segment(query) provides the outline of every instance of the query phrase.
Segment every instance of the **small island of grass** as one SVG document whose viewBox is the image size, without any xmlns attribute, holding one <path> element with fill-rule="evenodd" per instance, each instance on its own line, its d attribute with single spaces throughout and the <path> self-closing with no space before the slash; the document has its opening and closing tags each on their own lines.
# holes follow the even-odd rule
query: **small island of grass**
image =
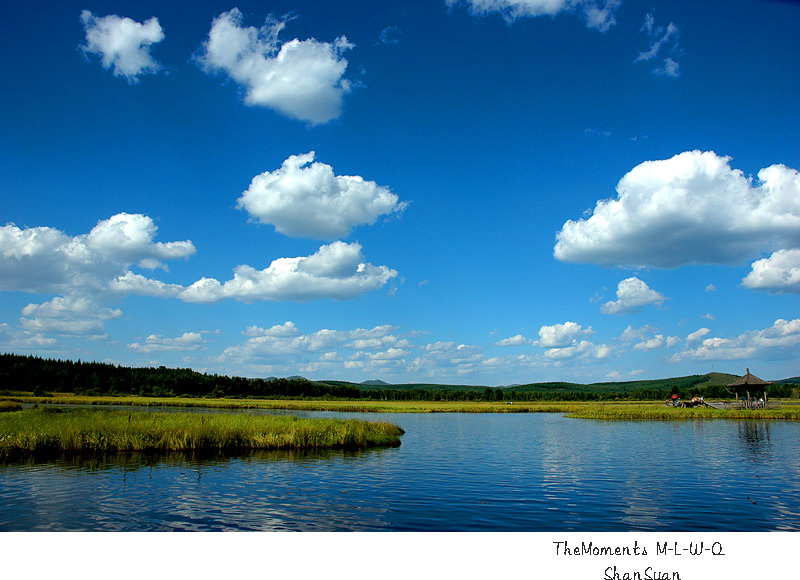
<svg viewBox="0 0 800 580">
<path fill-rule="evenodd" d="M 310 419 L 287 416 L 240 414 L 191 413 L 187 412 L 169 413 L 85 409 L 63 412 L 35 408 L 0 414 L 0 460 L 6 461 L 22 457 L 66 453 L 111 453 L 141 451 L 218 451 L 337 448 L 341 449 L 399 445 L 403 429 L 390 423 L 356 420 Z"/>
</svg>

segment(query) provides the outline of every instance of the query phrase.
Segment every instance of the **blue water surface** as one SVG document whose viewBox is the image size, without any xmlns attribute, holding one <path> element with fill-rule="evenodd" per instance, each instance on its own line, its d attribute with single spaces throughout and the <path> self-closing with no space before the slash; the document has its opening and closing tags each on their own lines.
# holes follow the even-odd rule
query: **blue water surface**
<svg viewBox="0 0 800 580">
<path fill-rule="evenodd" d="M 350 417 L 393 422 L 406 430 L 401 447 L 353 452 L 256 452 L 233 456 L 200 457 L 177 454 L 154 456 L 128 455 L 102 459 L 78 458 L 0 465 L 0 531 L 471 531 L 800 531 L 800 423 L 787 422 L 706 420 L 678 422 L 624 422 L 569 419 L 557 414 L 388 414 L 302 413 L 315 416 Z"/>
</svg>

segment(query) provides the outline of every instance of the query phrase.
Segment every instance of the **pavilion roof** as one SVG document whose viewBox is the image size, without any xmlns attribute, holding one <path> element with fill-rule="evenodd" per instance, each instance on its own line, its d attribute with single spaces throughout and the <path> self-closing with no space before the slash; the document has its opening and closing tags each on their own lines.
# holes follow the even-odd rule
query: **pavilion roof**
<svg viewBox="0 0 800 580">
<path fill-rule="evenodd" d="M 765 381 L 754 375 L 750 373 L 749 367 L 744 375 L 740 378 L 727 386 L 732 387 L 736 386 L 757 385 L 768 385 L 773 382 Z"/>
</svg>

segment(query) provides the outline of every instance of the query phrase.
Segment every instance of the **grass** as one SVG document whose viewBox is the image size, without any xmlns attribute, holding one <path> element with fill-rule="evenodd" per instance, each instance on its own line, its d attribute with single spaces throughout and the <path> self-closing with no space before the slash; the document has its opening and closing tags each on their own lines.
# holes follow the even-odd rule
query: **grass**
<svg viewBox="0 0 800 580">
<path fill-rule="evenodd" d="M 633 401 L 605 402 L 553 401 L 515 402 L 510 405 L 505 402 L 386 401 L 356 400 L 315 400 L 307 399 L 285 400 L 250 399 L 164 398 L 128 396 L 114 397 L 89 397 L 60 394 L 55 394 L 51 397 L 16 396 L 15 400 L 28 403 L 53 404 L 114 405 L 227 408 L 251 408 L 275 410 L 401 413 L 542 413 L 562 413 L 575 418 L 634 420 L 736 419 L 757 419 L 800 420 L 800 405 L 786 405 L 777 409 L 747 410 L 702 408 L 679 408 L 665 407 L 663 402 Z"/>
<path fill-rule="evenodd" d="M 0 412 L 9 412 L 22 410 L 23 406 L 20 402 L 7 400 L 2 400 L 4 401 L 0 401 Z"/>
<path fill-rule="evenodd" d="M 624 403 L 590 403 L 566 414 L 570 417 L 585 419 L 667 421 L 699 419 L 764 420 L 784 420 L 795 421 L 800 420 L 800 405 L 785 406 L 775 409 L 716 409 L 707 407 L 683 408 L 665 407 L 663 403 L 647 402 L 629 402 Z"/>
<path fill-rule="evenodd" d="M 115 405 L 181 407 L 201 407 L 227 409 L 247 408 L 278 410 L 400 413 L 406 412 L 419 413 L 462 412 L 471 413 L 546 412 L 567 412 L 574 409 L 583 403 L 565 402 L 536 402 L 507 404 L 507 402 L 464 402 L 416 401 L 340 400 L 300 399 L 220 399 L 173 397 L 107 396 L 80 396 L 56 393 L 48 397 L 16 396 L 15 400 L 35 404 Z"/>
<path fill-rule="evenodd" d="M 403 429 L 388 423 L 353 420 L 307 419 L 290 416 L 273 416 L 238 414 L 158 413 L 97 409 L 80 409 L 61 412 L 51 409 L 30 409 L 0 415 L 0 460 L 12 460 L 20 457 L 64 453 L 107 453 L 145 451 L 195 451 L 208 450 L 227 451 L 249 449 L 294 449 L 355 448 L 399 445 Z"/>
</svg>

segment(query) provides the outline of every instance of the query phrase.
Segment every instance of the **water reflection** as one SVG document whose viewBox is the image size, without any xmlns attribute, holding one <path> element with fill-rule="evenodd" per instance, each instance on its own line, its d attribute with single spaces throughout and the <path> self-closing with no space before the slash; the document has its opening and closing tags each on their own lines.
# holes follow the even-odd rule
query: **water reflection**
<svg viewBox="0 0 800 580">
<path fill-rule="evenodd" d="M 369 414 L 367 420 L 388 420 L 406 429 L 402 447 L 359 451 L 259 451 L 234 455 L 177 453 L 62 457 L 0 466 L 0 530 L 199 531 L 251 530 L 337 531 L 341 530 L 446 531 L 753 531 L 800 530 L 800 450 L 796 444 L 800 424 L 720 421 L 654 422 L 607 422 L 567 419 L 558 415 Z M 365 415 L 327 413 L 319 415 L 348 419 Z"/>
<path fill-rule="evenodd" d="M 743 451 L 757 458 L 770 453 L 772 445 L 770 423 L 766 421 L 740 421 L 738 424 L 738 433 L 740 442 L 742 445 Z"/>
<path fill-rule="evenodd" d="M 0 474 L 5 470 L 49 466 L 67 470 L 76 469 L 91 471 L 112 470 L 133 471 L 146 467 L 152 467 L 162 463 L 174 466 L 199 465 L 223 465 L 233 460 L 263 462 L 287 461 L 293 462 L 325 461 L 334 458 L 357 458 L 386 451 L 382 448 L 367 448 L 365 449 L 337 449 L 259 450 L 240 451 L 235 453 L 212 450 L 156 452 L 122 452 L 103 454 L 58 454 L 47 456 L 31 456 L 12 462 L 0 463 Z"/>
</svg>

